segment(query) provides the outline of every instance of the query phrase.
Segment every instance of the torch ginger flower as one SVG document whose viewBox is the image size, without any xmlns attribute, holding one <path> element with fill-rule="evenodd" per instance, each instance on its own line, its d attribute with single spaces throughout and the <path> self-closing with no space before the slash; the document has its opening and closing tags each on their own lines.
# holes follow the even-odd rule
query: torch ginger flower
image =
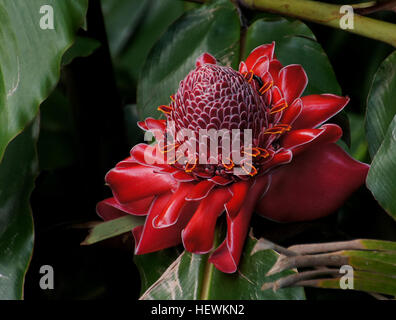
<svg viewBox="0 0 396 320">
<path fill-rule="evenodd" d="M 317 219 L 333 212 L 364 182 L 369 166 L 353 159 L 334 143 L 342 136 L 342 129 L 333 123 L 322 124 L 344 108 L 350 98 L 328 94 L 301 96 L 308 82 L 306 73 L 300 65 L 289 65 L 284 68 L 274 55 L 275 43 L 260 46 L 253 50 L 245 61 L 240 63 L 239 72 L 227 67 L 218 65 L 215 58 L 206 52 L 196 60 L 196 66 L 180 84 L 178 91 L 171 99 L 170 105 L 158 107 L 165 114 L 166 120 L 147 119 L 138 124 L 142 129 L 153 132 L 158 142 L 154 145 L 140 144 L 132 148 L 130 157 L 119 163 L 106 176 L 106 181 L 115 196 L 98 203 L 97 213 L 105 220 L 113 219 L 126 214 L 147 215 L 144 225 L 133 228 L 137 254 L 144 254 L 177 245 L 182 242 L 187 251 L 202 254 L 212 250 L 217 218 L 224 212 L 227 220 L 227 235 L 223 243 L 212 252 L 209 260 L 221 271 L 231 273 L 237 270 L 253 211 L 275 221 L 287 222 Z M 200 163 L 200 153 L 179 151 L 185 139 L 175 137 L 173 144 L 164 143 L 168 124 L 173 122 L 176 132 L 186 129 L 198 133 L 202 129 L 251 130 L 251 143 L 247 148 L 244 144 L 237 152 L 243 156 L 241 162 L 234 161 L 232 152 L 228 157 L 217 155 L 216 163 Z M 177 156 L 173 161 L 160 161 L 172 151 Z M 190 145 L 199 144 L 196 140 L 187 140 Z M 244 155 L 250 157 L 251 161 L 245 161 Z"/>
</svg>

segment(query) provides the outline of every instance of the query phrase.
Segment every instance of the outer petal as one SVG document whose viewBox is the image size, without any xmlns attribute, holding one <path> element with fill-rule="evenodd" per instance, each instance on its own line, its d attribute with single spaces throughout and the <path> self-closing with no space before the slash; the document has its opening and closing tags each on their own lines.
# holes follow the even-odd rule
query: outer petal
<svg viewBox="0 0 396 320">
<path fill-rule="evenodd" d="M 239 72 L 243 74 L 248 72 L 247 66 L 246 65 L 244 61 L 241 61 L 239 65 Z"/>
<path fill-rule="evenodd" d="M 150 131 L 154 135 L 156 140 L 158 141 L 164 138 L 164 133 L 166 129 L 166 120 L 161 120 L 150 118 L 148 118 L 143 121 L 138 121 L 138 126 L 142 129 L 146 131 Z"/>
<path fill-rule="evenodd" d="M 332 124 L 326 124 L 317 129 L 304 129 L 294 130 L 288 133 L 282 137 L 281 144 L 285 149 L 290 149 L 293 153 L 293 157 L 300 153 L 316 144 L 324 144 L 338 141 L 342 135 L 342 129 L 338 125 Z"/>
<path fill-rule="evenodd" d="M 168 227 L 176 223 L 184 206 L 186 202 L 186 196 L 190 193 L 194 186 L 193 184 L 189 183 L 182 183 L 179 187 L 174 193 L 162 211 L 158 213 L 157 217 L 153 219 L 153 226 L 156 228 L 161 228 Z"/>
<path fill-rule="evenodd" d="M 302 100 L 298 98 L 299 99 L 295 99 L 293 103 L 286 108 L 283 112 L 280 122 L 283 124 L 293 125 L 294 121 L 298 118 L 302 111 L 303 107 Z"/>
<path fill-rule="evenodd" d="M 187 251 L 195 253 L 206 253 L 212 249 L 217 218 L 224 210 L 225 203 L 231 198 L 231 194 L 228 190 L 228 188 L 223 188 L 219 187 L 210 193 L 206 198 L 201 201 L 197 210 L 185 229 L 182 231 L 182 237 L 184 246 Z"/>
<path fill-rule="evenodd" d="M 195 201 L 200 200 L 206 197 L 211 191 L 215 186 L 215 183 L 209 180 L 203 180 L 195 185 L 195 186 L 188 195 L 187 194 L 186 200 L 191 201 Z"/>
<path fill-rule="evenodd" d="M 199 67 L 205 64 L 216 64 L 217 62 L 215 58 L 211 55 L 208 53 L 203 53 L 196 61 L 196 67 Z"/>
<path fill-rule="evenodd" d="M 264 44 L 255 48 L 255 49 L 251 51 L 245 62 L 248 69 L 249 70 L 251 70 L 259 58 L 263 56 L 267 56 L 270 60 L 272 60 L 274 56 L 275 42 L 271 43 L 273 44 Z"/>
<path fill-rule="evenodd" d="M 283 66 L 279 61 L 274 59 L 275 60 L 270 61 L 269 67 L 269 71 L 271 75 L 274 82 L 274 83 L 278 83 L 279 75 L 280 70 L 284 67 Z"/>
<path fill-rule="evenodd" d="M 190 202 L 183 208 L 178 220 L 176 223 L 168 227 L 159 229 L 153 227 L 153 220 L 165 207 L 168 203 L 172 195 L 171 192 L 158 197 L 153 203 L 152 207 L 151 207 L 144 226 L 140 226 L 133 229 L 133 234 L 135 238 L 135 242 L 136 246 L 135 250 L 135 254 L 144 254 L 160 250 L 177 245 L 181 242 L 181 232 L 195 211 L 197 206 L 195 202 Z"/>
<path fill-rule="evenodd" d="M 268 71 L 269 65 L 269 60 L 268 56 L 261 56 L 256 62 L 252 68 L 253 71 L 255 75 L 260 76 L 258 77 L 263 78 L 264 74 Z"/>
<path fill-rule="evenodd" d="M 99 216 L 105 221 L 107 221 L 115 219 L 122 217 L 126 215 L 126 213 L 117 207 L 117 201 L 113 198 L 109 198 L 99 202 L 96 207 L 96 211 Z"/>
<path fill-rule="evenodd" d="M 251 186 L 251 180 L 249 180 L 243 181 L 243 180 L 232 184 L 229 188 L 233 195 L 230 201 L 229 200 L 225 206 L 227 213 L 231 218 L 233 218 L 237 215 L 241 208 L 244 204 L 244 202 L 248 194 L 248 192 Z"/>
<path fill-rule="evenodd" d="M 245 240 L 247 235 L 252 213 L 257 202 L 266 191 L 269 185 L 269 181 L 268 176 L 262 176 L 258 178 L 257 177 L 254 185 L 249 189 L 249 195 L 246 199 L 246 201 L 235 218 L 227 217 L 227 226 L 228 224 L 227 236 L 223 243 L 216 249 L 209 259 L 215 266 L 219 270 L 226 273 L 232 273 L 236 271 L 241 255 Z"/>
<path fill-rule="evenodd" d="M 129 203 L 125 205 L 120 204 L 114 197 L 106 199 L 98 203 L 96 209 L 98 215 L 105 221 L 110 220 L 124 216 L 127 214 L 138 215 L 138 216 L 147 214 L 154 199 L 154 195 L 149 197 L 145 198 L 135 201 Z"/>
<path fill-rule="evenodd" d="M 294 123 L 292 128 L 296 129 L 313 128 L 318 126 L 326 121 L 343 109 L 349 101 L 349 97 L 343 97 L 331 94 L 323 94 L 319 95 L 312 95 L 306 96 L 301 98 L 303 103 L 303 109 L 300 115 Z"/>
<path fill-rule="evenodd" d="M 297 98 L 299 98 L 305 89 L 308 82 L 308 78 L 304 70 L 301 65 L 289 65 L 281 69 L 279 73 L 279 77 L 277 85 L 282 89 L 285 98 L 288 104 L 290 104 Z"/>
<path fill-rule="evenodd" d="M 272 173 L 272 181 L 271 186 L 267 194 L 259 203 L 257 207 L 258 213 L 273 220 L 285 222 L 311 220 L 326 216 L 339 208 L 342 204 L 365 180 L 369 167 L 368 165 L 354 160 L 338 146 L 332 143 L 324 145 L 319 145 L 311 148 L 297 157 L 288 165 L 282 167 Z"/>
<path fill-rule="evenodd" d="M 173 179 L 171 175 L 164 173 L 155 173 L 153 168 L 130 162 L 122 162 L 113 169 L 105 177 L 106 182 L 108 183 L 113 192 L 114 197 L 122 204 L 126 204 L 133 201 L 167 192 L 177 187 L 177 182 Z"/>
</svg>

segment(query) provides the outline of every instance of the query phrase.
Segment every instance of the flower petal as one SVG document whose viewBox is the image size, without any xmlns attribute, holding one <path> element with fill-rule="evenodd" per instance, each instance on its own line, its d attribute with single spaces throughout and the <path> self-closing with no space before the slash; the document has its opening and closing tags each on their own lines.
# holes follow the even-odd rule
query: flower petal
<svg viewBox="0 0 396 320">
<path fill-rule="evenodd" d="M 288 104 L 290 104 L 297 98 L 299 98 L 305 89 L 308 82 L 308 78 L 305 71 L 301 65 L 289 65 L 281 69 L 279 73 L 279 78 L 277 84 L 282 90 L 285 98 Z"/>
<path fill-rule="evenodd" d="M 219 187 L 211 192 L 206 198 L 201 201 L 198 208 L 184 230 L 182 232 L 182 237 L 184 246 L 187 251 L 195 253 L 206 253 L 212 249 L 213 244 L 215 227 L 217 218 L 224 210 L 225 203 L 231 198 L 231 194 L 228 190 L 228 188 L 223 188 Z"/>
<path fill-rule="evenodd" d="M 246 197 L 251 186 L 251 180 L 247 180 L 245 181 L 240 181 L 232 184 L 229 188 L 233 195 L 231 199 L 226 203 L 225 207 L 228 215 L 232 218 L 234 218 L 240 210 L 242 206 L 244 203 Z"/>
<path fill-rule="evenodd" d="M 293 155 L 292 151 L 287 149 L 279 149 L 268 161 L 261 166 L 260 171 L 262 173 L 264 173 L 278 166 L 290 163 L 292 161 Z"/>
<path fill-rule="evenodd" d="M 214 187 L 215 183 L 209 180 L 203 180 L 194 186 L 194 187 L 188 195 L 187 194 L 186 200 L 191 201 L 196 201 L 205 198 Z"/>
<path fill-rule="evenodd" d="M 204 53 L 199 57 L 197 58 L 196 63 L 196 67 L 199 67 L 205 64 L 217 64 L 217 60 L 211 55 L 208 53 Z"/>
<path fill-rule="evenodd" d="M 172 196 L 162 211 L 158 213 L 157 217 L 153 218 L 153 224 L 154 228 L 161 228 L 168 227 L 176 223 L 178 219 L 182 209 L 186 202 L 186 197 L 191 191 L 194 187 L 194 184 L 188 183 L 181 183 L 178 189 L 174 192 Z"/>
<path fill-rule="evenodd" d="M 138 126 L 144 130 L 158 129 L 162 131 L 162 132 L 165 131 L 166 127 L 166 120 L 160 119 L 155 119 L 150 117 L 148 118 L 147 118 L 143 121 L 139 121 L 138 124 Z"/>
<path fill-rule="evenodd" d="M 353 159 L 338 146 L 334 143 L 330 143 L 325 145 L 317 145 L 293 159 L 293 162 L 273 172 L 271 186 L 265 197 L 259 202 L 257 209 L 260 214 L 273 220 L 285 222 L 311 220 L 326 216 L 339 208 L 342 204 L 365 180 L 369 167 L 368 165 L 357 161 Z"/>
<path fill-rule="evenodd" d="M 153 220 L 165 207 L 168 203 L 172 195 L 171 192 L 158 197 L 154 201 L 151 207 L 144 226 L 140 226 L 133 229 L 133 233 L 135 240 L 135 254 L 144 254 L 160 250 L 177 245 L 181 243 L 181 232 L 195 211 L 197 206 L 196 202 L 190 202 L 183 208 L 178 220 L 175 224 L 165 228 L 157 229 L 153 227 Z"/>
<path fill-rule="evenodd" d="M 283 66 L 278 60 L 274 59 L 275 60 L 270 61 L 269 68 L 269 70 L 268 70 L 270 73 L 275 84 L 279 82 L 279 73 Z"/>
<path fill-rule="evenodd" d="M 117 207 L 117 201 L 113 198 L 109 198 L 99 202 L 96 207 L 96 211 L 99 216 L 105 221 L 107 221 L 115 219 L 122 217 L 126 215 L 126 213 L 118 208 Z"/>
<path fill-rule="evenodd" d="M 96 209 L 99 216 L 105 221 L 114 219 L 129 214 L 140 216 L 147 215 L 147 214 L 154 199 L 154 195 L 149 197 L 138 200 L 130 202 L 124 205 L 119 203 L 114 197 L 106 199 L 98 203 Z"/>
<path fill-rule="evenodd" d="M 236 271 L 248 231 L 249 226 L 252 213 L 257 202 L 267 190 L 269 185 L 269 180 L 268 176 L 262 176 L 258 178 L 257 177 L 255 182 L 249 190 L 249 197 L 247 197 L 245 203 L 234 219 L 227 215 L 227 226 L 228 224 L 227 236 L 223 243 L 216 249 L 209 259 L 215 266 L 219 270 L 226 273 L 232 273 Z"/>
<path fill-rule="evenodd" d="M 244 61 L 241 61 L 239 65 L 239 72 L 242 74 L 244 74 L 248 72 L 247 66 L 246 65 Z"/>
<path fill-rule="evenodd" d="M 209 180 L 213 182 L 218 185 L 223 186 L 224 186 L 232 182 L 232 180 L 228 178 L 220 176 L 215 176 L 209 179 Z"/>
<path fill-rule="evenodd" d="M 275 42 L 272 42 L 272 44 L 264 44 L 257 47 L 253 50 L 251 52 L 247 58 L 245 63 L 248 69 L 248 70 L 252 70 L 253 67 L 257 60 L 263 56 L 267 56 L 270 60 L 272 60 L 274 56 Z"/>
<path fill-rule="evenodd" d="M 295 129 L 314 128 L 318 126 L 323 123 L 342 110 L 346 106 L 349 101 L 349 97 L 344 97 L 331 94 L 323 94 L 319 95 L 312 95 L 306 96 L 301 98 L 303 103 L 303 109 L 300 115 L 293 125 L 294 130 Z"/>
<path fill-rule="evenodd" d="M 131 149 L 130 153 L 133 160 L 138 163 L 145 166 L 149 166 L 161 168 L 169 166 L 166 161 L 164 154 L 160 152 L 158 144 L 153 146 L 142 143 L 136 145 Z"/>
<path fill-rule="evenodd" d="M 280 123 L 289 125 L 293 125 L 294 121 L 298 118 L 302 111 L 303 107 L 302 100 L 298 98 L 294 100 L 292 104 L 287 107 L 283 112 L 282 116 L 280 120 Z"/>
<path fill-rule="evenodd" d="M 332 124 L 327 124 L 322 126 L 318 129 L 304 129 L 294 130 L 286 134 L 282 138 L 281 143 L 282 147 L 292 150 L 294 156 L 311 147 L 317 144 L 324 144 L 338 141 L 342 135 L 342 129 L 338 125 Z"/>
<path fill-rule="evenodd" d="M 155 173 L 153 168 L 134 163 L 126 162 L 122 162 L 107 173 L 105 180 L 112 190 L 114 196 L 120 204 L 127 204 L 133 201 L 167 192 L 178 187 L 178 183 L 172 177 L 170 174 L 162 173 Z"/>
<path fill-rule="evenodd" d="M 255 75 L 260 76 L 258 77 L 263 78 L 264 74 L 268 71 L 269 65 L 269 60 L 268 56 L 263 56 L 259 58 L 253 66 L 252 69 Z"/>
</svg>

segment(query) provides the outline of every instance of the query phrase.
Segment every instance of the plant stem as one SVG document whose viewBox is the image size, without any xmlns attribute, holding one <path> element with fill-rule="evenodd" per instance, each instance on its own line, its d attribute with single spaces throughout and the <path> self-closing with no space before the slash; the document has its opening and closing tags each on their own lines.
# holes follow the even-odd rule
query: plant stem
<svg viewBox="0 0 396 320">
<path fill-rule="evenodd" d="M 209 294 L 211 281 L 214 270 L 214 265 L 208 261 L 209 257 L 209 253 L 206 258 L 207 259 L 206 261 L 203 279 L 202 288 L 200 299 L 201 300 L 209 300 Z"/>
<path fill-rule="evenodd" d="M 296 273 L 291 275 L 280 279 L 274 282 L 270 283 L 265 283 L 261 289 L 264 290 L 271 288 L 275 291 L 287 287 L 292 286 L 301 281 L 306 280 L 311 280 L 319 276 L 339 275 L 339 270 L 337 269 L 322 268 L 317 270 Z"/>
<path fill-rule="evenodd" d="M 340 20 L 343 16 L 340 12 L 341 6 L 308 0 L 239 0 L 241 5 L 243 5 L 251 9 L 254 9 L 271 12 L 317 23 L 339 29 L 341 29 Z M 347 31 L 376 40 L 382 41 L 396 47 L 396 25 L 394 24 L 354 14 L 354 29 L 345 29 Z"/>
<path fill-rule="evenodd" d="M 203 277 L 202 288 L 200 296 L 200 300 L 209 300 L 210 291 L 211 287 L 211 283 L 213 275 L 215 268 L 213 264 L 209 262 L 209 257 L 212 252 L 212 251 L 206 254 L 206 259 Z M 221 241 L 222 236 L 224 236 L 224 230 L 225 226 L 221 220 L 217 225 L 215 231 L 213 245 L 213 250 L 218 246 Z"/>
</svg>

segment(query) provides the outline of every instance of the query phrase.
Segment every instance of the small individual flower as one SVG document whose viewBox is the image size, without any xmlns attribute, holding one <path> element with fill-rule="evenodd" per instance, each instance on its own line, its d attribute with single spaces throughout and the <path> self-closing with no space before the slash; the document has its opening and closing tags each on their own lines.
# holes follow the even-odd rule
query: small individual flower
<svg viewBox="0 0 396 320">
<path fill-rule="evenodd" d="M 238 72 L 229 67 L 218 65 L 215 58 L 206 52 L 196 60 L 196 66 L 180 84 L 169 105 L 158 108 L 165 113 L 166 120 L 147 119 L 138 124 L 142 129 L 153 132 L 157 141 L 155 145 L 139 144 L 133 148 L 129 157 L 119 163 L 106 176 L 106 181 L 115 196 L 98 203 L 97 213 L 106 221 L 127 214 L 147 216 L 145 224 L 132 230 L 136 245 L 135 254 L 144 254 L 177 245 L 182 242 L 187 251 L 203 254 L 212 251 L 216 221 L 221 214 L 225 214 L 227 222 L 227 235 L 222 244 L 212 252 L 209 259 L 221 272 L 232 273 L 237 269 L 253 211 L 272 220 L 285 222 L 317 219 L 333 212 L 364 182 L 369 166 L 353 159 L 334 143 L 342 137 L 342 129 L 337 125 L 325 122 L 345 107 L 350 98 L 328 94 L 301 96 L 308 82 L 306 73 L 300 65 L 289 65 L 284 68 L 274 55 L 275 43 L 259 46 L 251 52 L 245 62 L 241 62 Z M 205 154 L 208 147 L 194 137 L 189 138 L 177 133 L 187 130 L 198 135 L 202 130 L 231 131 L 240 129 L 238 137 L 241 142 L 236 154 L 234 149 L 227 153 L 222 146 Z M 230 136 L 221 136 L 220 141 L 231 140 Z M 167 128 L 171 123 L 174 128 L 173 135 Z M 247 129 L 251 132 L 250 141 L 245 133 Z M 175 159 L 169 161 L 171 152 Z"/>
</svg>

